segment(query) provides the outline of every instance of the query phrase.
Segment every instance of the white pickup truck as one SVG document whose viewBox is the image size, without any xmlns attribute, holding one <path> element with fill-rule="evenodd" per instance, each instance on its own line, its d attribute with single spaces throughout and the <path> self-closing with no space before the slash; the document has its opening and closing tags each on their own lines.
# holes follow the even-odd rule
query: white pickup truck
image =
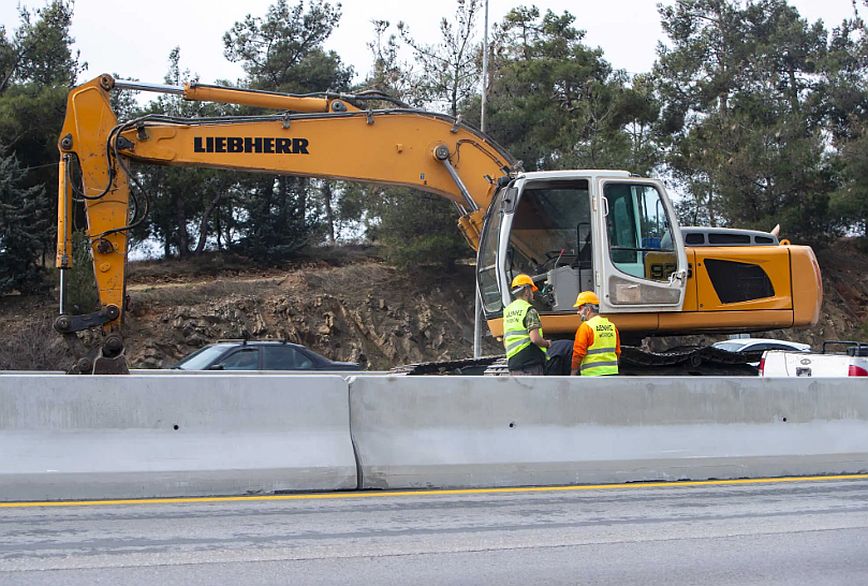
<svg viewBox="0 0 868 586">
<path fill-rule="evenodd" d="M 800 352 L 795 351 L 773 350 L 766 351 L 763 355 L 759 367 L 759 375 L 765 377 L 830 377 L 861 376 L 868 377 L 868 343 L 864 342 L 844 341 L 824 341 L 822 353 Z M 830 346 L 844 346 L 844 352 L 836 353 L 827 351 Z"/>
</svg>

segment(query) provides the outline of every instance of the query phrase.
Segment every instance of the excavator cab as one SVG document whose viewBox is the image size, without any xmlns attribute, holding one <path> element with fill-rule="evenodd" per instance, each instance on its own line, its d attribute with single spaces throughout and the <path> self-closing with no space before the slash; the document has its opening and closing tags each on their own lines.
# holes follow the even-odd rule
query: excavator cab
<svg viewBox="0 0 868 586">
<path fill-rule="evenodd" d="M 622 171 L 567 171 L 522 174 L 498 191 L 490 206 L 478 254 L 478 282 L 487 320 L 497 319 L 511 300 L 508 284 L 517 273 L 530 274 L 540 289 L 536 302 L 542 316 L 568 315 L 572 319 L 564 331 L 575 330 L 573 305 L 580 290 L 593 290 L 600 296 L 602 311 L 612 313 L 648 313 L 678 311 L 682 309 L 686 290 L 687 258 L 673 209 L 662 185 L 655 180 L 635 178 Z"/>
</svg>

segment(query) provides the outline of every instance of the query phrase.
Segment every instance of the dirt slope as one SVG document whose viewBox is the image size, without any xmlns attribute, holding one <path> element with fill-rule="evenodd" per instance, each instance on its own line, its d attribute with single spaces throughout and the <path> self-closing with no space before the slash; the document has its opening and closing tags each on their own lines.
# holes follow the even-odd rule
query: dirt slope
<svg viewBox="0 0 868 586">
<path fill-rule="evenodd" d="M 434 269 L 403 273 L 371 257 L 360 257 L 338 267 L 319 261 L 277 269 L 259 270 L 234 268 L 202 271 L 177 263 L 132 264 L 127 287 L 131 302 L 125 327 L 127 355 L 133 368 L 169 367 L 185 354 L 217 339 L 250 337 L 284 339 L 306 345 L 332 359 L 355 361 L 370 369 L 386 369 L 399 364 L 472 356 L 473 329 L 473 268 L 459 266 L 455 274 L 444 274 Z M 64 344 L 50 329 L 56 312 L 55 300 L 6 297 L 0 303 L 0 368 L 63 368 L 73 361 Z M 485 354 L 498 353 L 500 346 L 490 338 L 484 343 Z"/>
<path fill-rule="evenodd" d="M 216 266 L 203 268 L 203 263 L 154 263 L 132 264 L 128 289 L 132 302 L 126 326 L 127 353 L 133 367 L 169 367 L 185 354 L 216 339 L 244 337 L 285 339 L 307 345 L 333 359 L 358 361 L 370 369 L 385 369 L 407 363 L 469 357 L 472 353 L 473 301 L 473 269 L 460 266 L 455 274 L 447 275 L 433 269 L 402 272 L 364 254 L 335 261 L 312 261 L 278 269 L 250 269 L 243 263 L 214 262 Z M 758 335 L 807 341 L 818 349 L 824 339 L 868 339 L 868 255 L 859 252 L 851 242 L 843 241 L 818 255 L 824 278 L 825 300 L 819 324 L 806 330 L 766 332 Z M 73 361 L 60 337 L 50 329 L 57 310 L 53 297 L 36 298 L 0 297 L 0 369 L 62 369 Z M 721 337 L 657 339 L 651 346 L 657 349 L 687 343 L 707 343 Z M 500 345 L 486 335 L 484 354 L 500 353 Z"/>
<path fill-rule="evenodd" d="M 308 267 L 284 273 L 222 278 L 192 283 L 133 283 L 129 290 L 134 299 L 129 326 L 128 342 L 133 364 L 145 367 L 167 366 L 191 350 L 216 339 L 245 337 L 284 339 L 306 345 L 334 359 L 355 361 L 373 369 L 386 369 L 398 364 L 472 355 L 473 293 L 473 273 L 466 267 L 445 279 L 437 272 L 400 273 L 393 268 L 370 259 L 365 261 L 339 267 Z"/>
</svg>

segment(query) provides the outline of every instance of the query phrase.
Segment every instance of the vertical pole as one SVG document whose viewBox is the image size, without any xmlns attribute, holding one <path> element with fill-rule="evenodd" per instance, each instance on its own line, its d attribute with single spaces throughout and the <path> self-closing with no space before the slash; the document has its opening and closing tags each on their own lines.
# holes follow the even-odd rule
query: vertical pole
<svg viewBox="0 0 868 586">
<path fill-rule="evenodd" d="M 489 1 L 485 0 L 483 53 L 482 74 L 481 109 L 480 118 L 480 130 L 485 133 L 485 110 L 487 98 L 488 72 L 488 35 Z M 475 285 L 474 339 L 473 342 L 473 357 L 478 359 L 481 355 L 482 339 L 482 321 L 483 311 L 479 288 L 478 279 L 474 277 Z"/>
<path fill-rule="evenodd" d="M 489 14 L 489 9 L 488 0 L 485 0 L 484 21 L 484 30 L 482 70 L 481 114 L 480 121 L 480 130 L 485 133 L 485 116 L 487 97 L 488 73 L 488 30 L 489 26 L 488 22 Z"/>
<path fill-rule="evenodd" d="M 473 357 L 476 358 L 480 358 L 481 354 L 482 338 L 482 303 L 481 303 L 479 287 L 477 278 L 475 280 L 475 301 L 474 324 Z"/>
</svg>

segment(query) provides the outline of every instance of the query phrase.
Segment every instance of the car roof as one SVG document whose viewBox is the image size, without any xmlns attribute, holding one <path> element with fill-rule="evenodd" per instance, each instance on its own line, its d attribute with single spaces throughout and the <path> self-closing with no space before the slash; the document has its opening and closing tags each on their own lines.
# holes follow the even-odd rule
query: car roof
<svg viewBox="0 0 868 586">
<path fill-rule="evenodd" d="M 307 349 L 307 347 L 302 345 L 286 341 L 278 340 L 248 340 L 241 339 L 237 340 L 221 340 L 210 345 L 228 347 L 242 345 L 274 345 L 287 346 L 297 348 Z"/>
<path fill-rule="evenodd" d="M 805 348 L 810 348 L 809 344 L 787 340 L 764 338 L 734 338 L 732 339 L 721 340 L 711 345 L 726 344 L 732 344 L 732 343 L 744 345 L 765 343 L 770 344 L 777 344 L 790 345 L 794 347 Z"/>
</svg>

